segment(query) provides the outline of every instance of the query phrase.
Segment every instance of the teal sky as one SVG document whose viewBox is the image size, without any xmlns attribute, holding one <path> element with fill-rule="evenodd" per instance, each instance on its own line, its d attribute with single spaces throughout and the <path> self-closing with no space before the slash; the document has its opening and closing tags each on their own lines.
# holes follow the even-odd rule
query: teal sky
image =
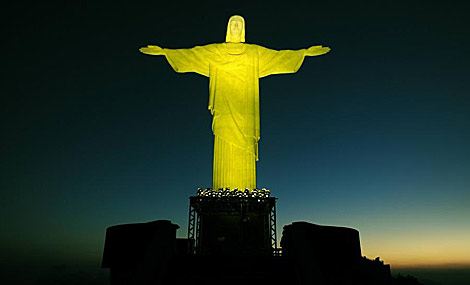
<svg viewBox="0 0 470 285">
<path fill-rule="evenodd" d="M 195 74 L 175 74 L 163 57 L 151 57 L 140 54 L 138 48 L 152 43 L 173 49 L 224 41 L 228 17 L 238 13 L 246 18 L 246 41 L 275 49 L 298 49 L 320 44 L 333 48 L 329 55 L 307 59 L 297 74 L 271 76 L 260 80 L 261 123 L 260 160 L 257 167 L 258 187 L 267 187 L 278 199 L 278 233 L 285 224 L 302 220 L 320 224 L 352 227 L 360 230 L 363 254 L 371 258 L 379 256 L 394 268 L 420 266 L 470 266 L 470 106 L 468 79 L 470 74 L 470 27 L 466 19 L 466 3 L 462 1 L 439 3 L 372 1 L 293 5 L 276 1 L 269 5 L 237 3 L 236 7 L 224 3 L 188 4 L 128 3 L 119 2 L 81 3 L 45 3 L 6 7 L 11 16 L 4 18 L 3 70 L 0 109 L 0 176 L 1 208 L 0 261 L 2 265 L 28 267 L 83 264 L 91 268 L 100 264 L 105 228 L 112 225 L 166 219 L 180 225 L 179 236 L 186 236 L 189 196 L 194 195 L 198 187 L 209 187 L 211 183 L 213 137 L 210 130 L 211 118 L 207 110 L 208 80 Z"/>
</svg>

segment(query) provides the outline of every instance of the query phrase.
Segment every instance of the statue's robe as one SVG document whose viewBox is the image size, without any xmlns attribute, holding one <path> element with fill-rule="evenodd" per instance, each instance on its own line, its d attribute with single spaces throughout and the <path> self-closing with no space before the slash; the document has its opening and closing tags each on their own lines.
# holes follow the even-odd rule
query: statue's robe
<svg viewBox="0 0 470 285">
<path fill-rule="evenodd" d="M 209 92 L 210 91 L 208 108 L 213 116 L 212 129 L 215 137 L 214 144 L 213 189 L 225 188 L 256 189 L 256 176 L 255 163 L 258 159 L 258 144 L 260 136 L 259 87 L 259 78 L 274 74 L 294 73 L 299 69 L 303 62 L 305 55 L 305 49 L 294 51 L 288 50 L 277 51 L 252 44 L 240 43 L 236 44 L 226 43 L 219 43 L 196 47 L 188 49 L 164 49 L 165 56 L 174 70 L 179 73 L 194 72 L 210 78 Z"/>
</svg>

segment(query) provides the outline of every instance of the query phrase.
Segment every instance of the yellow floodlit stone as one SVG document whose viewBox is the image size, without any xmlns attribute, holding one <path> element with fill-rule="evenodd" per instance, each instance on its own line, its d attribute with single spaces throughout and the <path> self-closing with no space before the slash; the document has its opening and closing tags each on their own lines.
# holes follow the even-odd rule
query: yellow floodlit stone
<svg viewBox="0 0 470 285">
<path fill-rule="evenodd" d="M 153 55 L 164 55 L 171 66 L 178 73 L 193 72 L 209 77 L 209 102 L 208 107 L 213 117 L 212 128 L 214 140 L 213 189 L 225 188 L 256 189 L 256 169 L 255 164 L 258 159 L 258 143 L 260 139 L 259 78 L 274 74 L 296 73 L 304 61 L 305 56 L 317 56 L 329 52 L 330 48 L 319 45 L 299 50 L 283 50 L 279 51 L 252 44 L 245 43 L 245 22 L 242 16 L 232 16 L 228 22 L 226 39 L 225 43 L 217 43 L 185 49 L 168 49 L 153 45 L 141 48 L 142 53 Z"/>
</svg>

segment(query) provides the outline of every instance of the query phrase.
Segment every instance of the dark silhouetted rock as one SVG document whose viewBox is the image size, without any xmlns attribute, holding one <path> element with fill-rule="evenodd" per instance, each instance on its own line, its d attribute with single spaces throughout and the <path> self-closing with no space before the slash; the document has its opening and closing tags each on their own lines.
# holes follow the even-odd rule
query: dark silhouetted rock
<svg viewBox="0 0 470 285">
<path fill-rule="evenodd" d="M 163 284 L 163 280 L 168 270 L 168 264 L 170 260 L 175 254 L 175 248 L 176 230 L 180 227 L 165 220 L 161 220 L 146 223 L 130 224 L 112 226 L 107 229 L 102 264 L 102 268 L 110 268 L 110 281 L 111 285 L 130 284 Z"/>
<path fill-rule="evenodd" d="M 381 261 L 379 257 L 373 260 L 363 257 L 360 264 L 361 265 L 360 270 L 361 279 L 370 281 L 368 284 L 390 284 L 392 280 L 391 271 L 390 265 L 386 264 L 382 261 Z"/>
<path fill-rule="evenodd" d="M 314 284 L 319 285 L 326 284 L 330 285 L 343 284 L 389 284 L 391 280 L 390 271 L 390 267 L 374 261 L 367 263 L 361 256 L 360 238 L 357 230 L 350 228 L 318 225 L 305 222 L 295 222 L 284 227 L 281 245 L 284 257 L 288 258 L 296 270 L 300 284 Z"/>
<path fill-rule="evenodd" d="M 114 226 L 107 229 L 105 247 L 102 264 L 103 268 L 110 268 L 111 285 L 152 284 L 178 284 L 233 285 L 237 284 L 252 285 L 262 284 L 279 285 L 283 284 L 294 285 L 306 284 L 317 285 L 377 285 L 387 285 L 391 283 L 390 267 L 378 259 L 370 260 L 361 256 L 359 232 L 350 228 L 323 226 L 302 222 L 297 222 L 284 227 L 281 243 L 283 250 L 282 256 L 268 255 L 264 252 L 255 249 L 251 255 L 247 255 L 243 252 L 239 254 L 233 254 L 233 248 L 223 248 L 215 254 L 212 250 L 207 252 L 194 250 L 194 239 L 175 239 L 178 226 L 168 221 L 155 221 L 155 222 Z M 212 223 L 204 225 L 214 232 L 226 234 L 223 230 L 231 224 Z M 222 243 L 218 246 L 234 246 L 230 243 Z M 223 225 L 222 230 L 211 229 Z M 236 243 L 235 249 L 241 250 Z M 246 229 L 245 234 L 252 232 Z"/>
<path fill-rule="evenodd" d="M 348 284 L 355 284 L 350 282 L 353 277 L 353 272 L 358 270 L 361 257 L 359 234 L 357 230 L 349 228 L 326 226 L 322 226 L 305 222 L 295 222 L 284 227 L 281 242 L 283 256 L 288 257 L 297 269 L 297 273 L 302 284 L 340 284 L 347 280 Z"/>
</svg>

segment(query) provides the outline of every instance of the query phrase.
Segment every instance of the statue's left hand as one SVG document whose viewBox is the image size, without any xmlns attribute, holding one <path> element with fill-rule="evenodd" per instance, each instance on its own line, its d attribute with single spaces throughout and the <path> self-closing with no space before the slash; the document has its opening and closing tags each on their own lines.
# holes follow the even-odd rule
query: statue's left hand
<svg viewBox="0 0 470 285">
<path fill-rule="evenodd" d="M 331 49 L 328 47 L 324 47 L 320 45 L 316 46 L 313 46 L 307 49 L 305 53 L 306 56 L 316 56 L 328 53 Z"/>
</svg>

